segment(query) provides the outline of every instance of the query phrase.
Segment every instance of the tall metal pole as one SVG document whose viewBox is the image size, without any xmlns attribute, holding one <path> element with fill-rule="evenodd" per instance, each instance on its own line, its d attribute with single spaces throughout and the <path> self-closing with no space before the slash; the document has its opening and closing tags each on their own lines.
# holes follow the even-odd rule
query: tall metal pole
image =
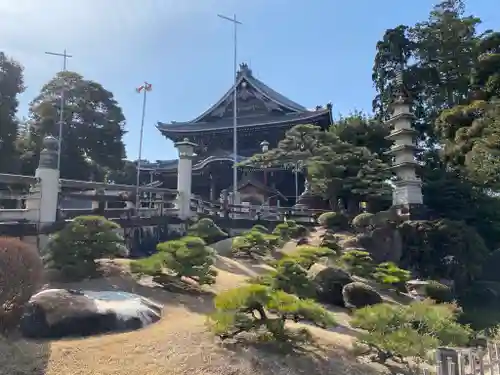
<svg viewBox="0 0 500 375">
<path fill-rule="evenodd" d="M 138 159 L 137 163 L 136 182 L 136 198 L 135 207 L 139 216 L 140 194 L 140 173 L 142 154 L 143 139 L 145 116 L 146 112 L 147 92 L 151 91 L 151 84 L 144 82 L 144 84 L 138 88 L 137 87 L 137 92 L 141 93 L 142 91 L 143 95 L 142 112 L 140 132 L 139 145 Z"/>
<path fill-rule="evenodd" d="M 57 167 L 59 171 L 60 169 L 61 160 L 62 144 L 63 130 L 64 114 L 65 96 L 65 92 L 64 81 L 61 89 L 60 106 L 59 123 L 58 146 L 58 150 Z M 49 52 L 45 52 L 45 54 L 50 55 L 56 56 L 63 57 L 63 68 L 62 72 L 65 72 L 67 67 L 67 59 L 73 57 L 72 55 L 68 55 L 66 49 L 61 53 Z"/>
<path fill-rule="evenodd" d="M 234 59 L 233 64 L 234 72 L 233 70 L 234 78 L 233 105 L 233 187 L 232 191 L 233 197 L 233 203 L 234 205 L 237 193 L 237 153 L 238 149 L 237 144 L 238 141 L 237 136 L 237 84 L 238 80 L 237 73 L 237 31 L 238 25 L 243 24 L 237 20 L 235 13 L 232 18 L 219 14 L 217 16 L 233 23 L 234 27 Z"/>
<path fill-rule="evenodd" d="M 295 174 L 294 172 L 295 176 L 295 193 L 296 203 L 294 204 L 297 204 L 299 193 L 298 173 L 299 171 L 299 163 L 297 160 L 295 164 Z"/>
</svg>

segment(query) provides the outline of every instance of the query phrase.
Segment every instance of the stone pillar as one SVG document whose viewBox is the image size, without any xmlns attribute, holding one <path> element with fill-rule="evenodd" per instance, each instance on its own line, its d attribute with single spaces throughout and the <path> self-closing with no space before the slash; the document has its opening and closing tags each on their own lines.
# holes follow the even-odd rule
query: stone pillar
<svg viewBox="0 0 500 375">
<path fill-rule="evenodd" d="M 57 214 L 59 194 L 60 189 L 59 182 L 60 172 L 57 167 L 58 143 L 57 139 L 51 136 L 43 138 L 43 148 L 40 154 L 40 158 L 38 167 L 34 175 L 39 179 L 39 183 L 31 189 L 30 194 L 33 198 L 27 202 L 27 209 L 38 209 L 38 221 L 41 227 L 55 222 Z"/>
<path fill-rule="evenodd" d="M 178 195 L 177 201 L 178 211 L 178 216 L 182 219 L 187 219 L 192 215 L 190 205 L 192 189 L 192 160 L 195 155 L 194 149 L 197 145 L 191 142 L 186 138 L 183 141 L 177 142 L 173 145 L 178 149 L 179 154 L 178 173 L 177 185 Z"/>
<path fill-rule="evenodd" d="M 215 202 L 216 200 L 217 195 L 216 192 L 216 182 L 214 177 L 211 173 L 210 175 L 210 194 L 209 192 L 210 198 L 210 202 Z"/>
</svg>

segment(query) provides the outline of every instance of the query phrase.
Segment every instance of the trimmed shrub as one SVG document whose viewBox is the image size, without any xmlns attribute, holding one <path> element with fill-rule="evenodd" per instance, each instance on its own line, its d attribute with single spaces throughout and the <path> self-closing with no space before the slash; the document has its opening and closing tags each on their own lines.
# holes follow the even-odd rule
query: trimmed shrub
<svg viewBox="0 0 500 375">
<path fill-rule="evenodd" d="M 330 257 L 336 255 L 331 249 L 323 247 L 319 247 L 310 245 L 302 245 L 296 247 L 295 251 L 287 255 L 285 258 L 296 260 L 303 268 L 308 269 L 321 258 L 326 257 Z"/>
<path fill-rule="evenodd" d="M 410 271 L 403 269 L 399 268 L 395 263 L 391 262 L 386 262 L 380 264 L 376 266 L 375 270 L 372 276 L 379 283 L 393 286 L 400 291 L 404 291 L 405 287 L 405 283 L 410 280 L 411 276 Z"/>
<path fill-rule="evenodd" d="M 269 234 L 269 230 L 263 225 L 258 224 L 258 225 L 253 226 L 251 229 L 251 231 L 256 231 L 265 234 Z"/>
<path fill-rule="evenodd" d="M 402 266 L 413 270 L 424 278 L 437 280 L 442 279 L 452 279 L 456 290 L 464 290 L 470 285 L 472 280 L 478 280 L 482 274 L 481 267 L 488 256 L 489 251 L 483 239 L 474 228 L 460 221 L 454 221 L 446 219 L 433 221 L 407 221 L 399 226 L 403 241 L 403 252 L 401 262 Z M 453 259 L 453 262 L 437 262 L 436 259 Z"/>
<path fill-rule="evenodd" d="M 439 346 L 464 346 L 468 343 L 471 333 L 470 329 L 457 323 L 457 310 L 456 306 L 448 304 L 435 305 L 431 300 L 412 302 L 410 305 L 400 305 L 384 303 L 359 309 L 355 311 L 350 324 L 354 327 L 366 330 L 360 334 L 358 343 L 365 347 L 375 355 L 374 359 L 382 363 L 393 357 L 400 359 L 408 357 L 415 357 L 425 361 L 430 350 L 435 349 Z"/>
<path fill-rule="evenodd" d="M 320 246 L 329 248 L 335 252 L 338 253 L 341 249 L 338 239 L 335 235 L 335 234 L 330 231 L 326 231 L 322 236 Z"/>
<path fill-rule="evenodd" d="M 79 280 L 87 277 L 96 275 L 98 266 L 96 262 L 99 259 L 120 256 L 126 256 L 128 252 L 124 244 L 124 238 L 119 232 L 120 226 L 117 224 L 100 216 L 79 216 L 65 226 L 62 230 L 57 233 L 50 239 L 46 249 L 46 254 L 45 260 L 49 268 L 57 270 L 63 278 L 71 280 Z"/>
<path fill-rule="evenodd" d="M 448 286 L 433 280 L 430 280 L 426 286 L 425 284 L 424 291 L 426 296 L 431 299 L 438 303 L 449 303 L 453 301 L 453 293 L 450 287 Z"/>
<path fill-rule="evenodd" d="M 187 277 L 201 284 L 214 284 L 217 273 L 213 266 L 215 262 L 215 251 L 211 248 L 207 246 L 204 240 L 198 237 L 187 236 L 178 240 L 174 240 L 161 243 L 157 245 L 158 252 L 147 258 L 133 261 L 130 268 L 134 272 L 147 274 L 153 276 L 158 276 L 162 274 L 165 269 L 170 270 L 177 278 Z"/>
<path fill-rule="evenodd" d="M 287 241 L 291 239 L 294 239 L 302 237 L 307 236 L 308 230 L 305 226 L 301 225 L 297 225 L 296 221 L 290 220 L 279 224 L 274 228 L 273 235 L 279 236 L 282 240 Z"/>
<path fill-rule="evenodd" d="M 353 218 L 351 224 L 357 231 L 365 231 L 369 229 L 372 225 L 374 214 L 370 213 L 362 213 Z"/>
<path fill-rule="evenodd" d="M 16 238 L 0 237 L 0 331 L 5 331 L 16 327 L 21 316 L 23 307 L 34 293 L 38 291 L 41 286 L 43 278 L 43 263 L 37 250 L 33 247 L 31 247 Z"/>
<path fill-rule="evenodd" d="M 497 309 L 500 307 L 500 283 L 496 282 L 478 280 L 472 283 L 465 291 L 461 291 L 459 298 L 461 305 L 468 309 L 482 307 L 487 307 Z"/>
<path fill-rule="evenodd" d="M 344 286 L 342 290 L 342 294 L 345 306 L 352 309 L 365 307 L 377 304 L 383 302 L 382 298 L 379 293 L 368 285 L 360 282 L 353 282 Z"/>
<path fill-rule="evenodd" d="M 348 267 L 350 272 L 356 275 L 361 276 L 366 276 L 372 273 L 373 267 L 373 260 L 368 252 L 364 251 L 364 249 L 352 249 L 344 252 L 340 257 L 340 261 Z"/>
<path fill-rule="evenodd" d="M 327 328 L 335 325 L 334 316 L 318 304 L 310 300 L 302 300 L 295 296 L 279 290 L 274 290 L 263 285 L 253 284 L 229 290 L 218 295 L 214 302 L 216 310 L 209 318 L 210 325 L 213 332 L 223 340 L 234 337 L 244 332 L 263 332 L 268 340 L 280 342 L 293 342 L 299 340 L 310 340 L 311 336 L 305 328 L 294 332 L 284 327 L 287 320 L 297 321 L 306 320 L 320 327 Z"/>
<path fill-rule="evenodd" d="M 296 295 L 302 298 L 309 298 L 314 297 L 315 291 L 313 284 L 309 278 L 307 271 L 300 263 L 293 259 L 289 258 L 284 258 L 276 263 L 276 271 L 271 272 L 271 281 L 268 285 L 273 289 L 282 290 L 288 293 Z"/>
<path fill-rule="evenodd" d="M 216 242 L 228 237 L 228 234 L 215 224 L 213 220 L 209 218 L 203 218 L 188 228 L 188 235 L 201 238 L 208 244 Z"/>
<path fill-rule="evenodd" d="M 233 240 L 232 247 L 233 253 L 237 256 L 246 256 L 248 257 L 263 256 L 267 254 L 274 248 L 278 245 L 280 241 L 279 237 L 272 235 L 262 233 L 259 231 L 251 230 L 238 237 Z"/>
<path fill-rule="evenodd" d="M 345 271 L 337 267 L 329 267 L 319 264 L 314 264 L 308 271 L 308 278 L 313 281 L 316 291 L 316 296 L 320 301 L 343 307 L 345 306 L 342 294 L 343 287 L 353 281 L 350 275 Z"/>
<path fill-rule="evenodd" d="M 343 213 L 337 212 L 326 212 L 321 214 L 318 219 L 318 223 L 322 226 L 327 229 L 334 230 L 338 230 L 347 229 L 349 225 L 349 221 L 347 216 Z"/>
</svg>

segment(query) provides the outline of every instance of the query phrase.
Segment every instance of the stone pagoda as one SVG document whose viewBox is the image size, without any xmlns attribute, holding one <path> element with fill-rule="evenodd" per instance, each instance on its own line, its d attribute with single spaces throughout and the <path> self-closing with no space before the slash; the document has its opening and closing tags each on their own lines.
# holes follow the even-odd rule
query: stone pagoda
<svg viewBox="0 0 500 375">
<path fill-rule="evenodd" d="M 398 209 L 402 215 L 407 215 L 410 220 L 425 219 L 425 210 L 423 206 L 422 183 L 416 172 L 419 165 L 415 157 L 415 153 L 417 150 L 416 138 L 418 133 L 412 126 L 413 115 L 410 108 L 412 103 L 411 98 L 404 85 L 403 78 L 403 71 L 399 70 L 396 80 L 396 87 L 390 109 L 392 113 L 386 123 L 392 131 L 386 138 L 395 142 L 387 153 L 392 155 L 392 164 L 391 168 L 394 172 L 397 180 L 393 181 L 394 186 L 393 197 L 393 206 Z"/>
</svg>

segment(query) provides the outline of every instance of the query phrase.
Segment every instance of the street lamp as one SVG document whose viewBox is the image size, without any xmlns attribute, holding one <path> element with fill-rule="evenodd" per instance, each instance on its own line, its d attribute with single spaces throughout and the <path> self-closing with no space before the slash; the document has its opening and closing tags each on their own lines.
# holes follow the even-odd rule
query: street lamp
<svg viewBox="0 0 500 375">
<path fill-rule="evenodd" d="M 267 152 L 269 149 L 269 145 L 271 144 L 267 141 L 265 140 L 260 143 L 261 149 L 263 153 Z M 264 184 L 267 184 L 267 173 L 265 169 L 264 170 Z"/>
<path fill-rule="evenodd" d="M 271 144 L 267 141 L 265 140 L 260 143 L 260 144 L 262 151 L 263 152 L 267 152 L 269 149 L 269 145 Z"/>
</svg>

